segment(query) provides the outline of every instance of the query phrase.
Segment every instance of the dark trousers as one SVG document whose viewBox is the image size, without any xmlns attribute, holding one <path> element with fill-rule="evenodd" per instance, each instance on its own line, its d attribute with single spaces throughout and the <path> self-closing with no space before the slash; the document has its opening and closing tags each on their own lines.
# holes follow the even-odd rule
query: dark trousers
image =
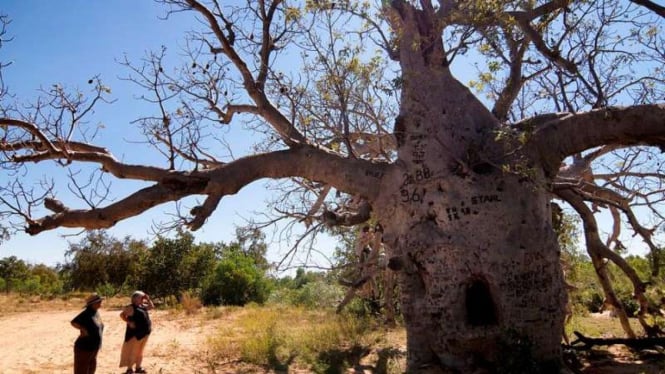
<svg viewBox="0 0 665 374">
<path fill-rule="evenodd" d="M 98 350 L 92 351 L 85 351 L 74 347 L 74 374 L 94 374 L 96 370 L 97 356 Z"/>
</svg>

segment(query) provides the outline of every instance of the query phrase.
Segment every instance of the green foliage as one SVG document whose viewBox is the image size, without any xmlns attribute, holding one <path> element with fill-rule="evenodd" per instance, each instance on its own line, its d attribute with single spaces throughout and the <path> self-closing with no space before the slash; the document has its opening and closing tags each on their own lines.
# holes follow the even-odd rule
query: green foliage
<svg viewBox="0 0 665 374">
<path fill-rule="evenodd" d="M 293 289 L 299 289 L 306 285 L 310 283 L 319 281 L 323 281 L 325 277 L 325 274 L 321 272 L 317 272 L 307 271 L 303 268 L 298 268 L 296 272 L 296 276 L 293 280 Z"/>
<path fill-rule="evenodd" d="M 340 286 L 324 279 L 316 279 L 310 280 L 302 284 L 298 284 L 296 275 L 296 281 L 290 280 L 290 287 L 283 284 L 271 293 L 267 303 L 272 304 L 290 305 L 294 306 L 303 307 L 307 309 L 318 309 L 335 308 L 344 295 L 344 289 Z M 313 273 L 308 272 L 308 274 L 317 274 Z"/>
<path fill-rule="evenodd" d="M 204 283 L 202 291 L 202 299 L 204 304 L 221 305 L 219 304 L 234 305 L 244 305 L 250 302 L 264 303 L 267 298 L 270 290 L 270 284 L 266 278 L 265 273 L 255 262 L 254 257 L 238 249 L 228 247 L 223 252 L 223 257 L 219 260 L 213 273 Z"/>
<path fill-rule="evenodd" d="M 14 256 L 0 259 L 0 288 L 7 293 L 12 292 L 17 292 L 24 295 L 54 295 L 62 293 L 63 289 L 63 283 L 55 270 L 43 264 L 35 265 L 30 265 L 19 259 Z"/>
<path fill-rule="evenodd" d="M 294 299 L 294 305 L 299 305 L 310 309 L 323 308 L 335 308 L 344 295 L 344 291 L 340 286 L 321 281 L 317 281 L 315 282 L 307 283 L 299 289 Z"/>
<path fill-rule="evenodd" d="M 576 215 L 565 212 L 557 203 L 551 202 L 552 216 L 552 224 L 554 229 L 557 234 L 557 237 L 560 248 L 566 253 L 570 255 L 579 255 L 579 250 L 578 243 L 580 218 Z"/>
<path fill-rule="evenodd" d="M 140 259 L 140 251 L 143 247 L 142 243 L 137 243 L 125 237 L 124 242 L 110 236 L 102 230 L 87 231 L 85 238 L 78 243 L 70 244 L 70 248 L 66 253 L 66 257 L 69 261 L 65 264 L 63 271 L 69 273 L 67 277 L 68 283 L 67 288 L 74 289 L 93 290 L 103 285 L 112 285 L 118 292 L 127 279 L 136 276 L 137 266 Z"/>
<path fill-rule="evenodd" d="M 180 296 L 183 291 L 200 288 L 205 278 L 213 268 L 215 257 L 215 247 L 211 245 L 195 245 L 193 234 L 179 230 L 175 239 L 159 237 L 150 249 L 142 262 L 142 267 L 138 285 L 140 289 L 150 290 L 149 292 L 156 297 Z"/>
<path fill-rule="evenodd" d="M 108 283 L 104 283 L 106 284 L 101 285 L 96 288 L 96 292 L 100 295 L 104 297 L 109 298 L 116 295 L 116 288 L 112 285 Z"/>
<path fill-rule="evenodd" d="M 144 289 L 155 297 L 178 298 L 185 293 L 195 298 L 200 293 L 206 279 L 215 279 L 211 276 L 221 260 L 226 261 L 221 268 L 241 258 L 236 267 L 239 272 L 248 271 L 247 276 L 235 275 L 235 282 L 228 283 L 233 287 L 240 287 L 238 292 L 250 296 L 235 298 L 233 302 L 264 301 L 268 296 L 269 283 L 265 278 L 265 272 L 270 268 L 265 256 L 267 248 L 263 235 L 259 230 L 237 229 L 238 240 L 229 245 L 205 243 L 195 245 L 193 235 L 180 230 L 174 239 L 159 237 L 150 248 L 142 241 L 133 240 L 128 237 L 121 241 L 108 235 L 105 231 L 89 231 L 80 242 L 72 244 L 66 254 L 67 262 L 56 270 L 43 265 L 29 265 L 14 256 L 0 259 L 0 289 L 6 292 L 19 292 L 25 294 L 55 295 L 67 290 L 95 291 L 107 297 L 137 289 Z"/>
<path fill-rule="evenodd" d="M 267 249 L 267 245 L 265 242 L 265 235 L 260 230 L 249 227 L 240 227 L 236 229 L 236 234 L 237 242 L 231 243 L 230 247 L 237 246 L 244 254 L 253 259 L 255 265 L 266 272 L 270 266 L 266 258 Z"/>
<path fill-rule="evenodd" d="M 4 278 L 4 290 L 8 293 L 14 288 L 23 280 L 27 279 L 29 272 L 28 265 L 24 261 L 19 259 L 15 256 L 12 256 L 0 259 L 0 278 Z"/>
<path fill-rule="evenodd" d="M 600 311 L 605 297 L 590 259 L 584 255 L 568 253 L 566 259 L 566 281 L 576 289 L 569 293 L 569 299 L 574 311 L 578 311 L 596 313 Z M 607 263 L 607 268 L 616 294 L 629 316 L 634 316 L 640 307 L 633 296 L 633 284 L 614 263 Z M 645 280 L 650 279 L 650 269 L 648 259 L 632 255 L 626 257 L 626 261 L 635 269 L 640 279 Z M 661 296 L 658 290 L 662 289 L 661 284 L 663 280 L 651 279 L 652 284 L 647 295 L 653 303 L 659 302 Z"/>
</svg>

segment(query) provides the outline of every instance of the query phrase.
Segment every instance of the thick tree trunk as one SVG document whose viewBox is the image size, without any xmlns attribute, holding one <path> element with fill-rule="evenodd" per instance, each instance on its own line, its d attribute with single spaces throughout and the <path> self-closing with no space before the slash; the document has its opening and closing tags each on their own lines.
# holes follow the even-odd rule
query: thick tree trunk
<svg viewBox="0 0 665 374">
<path fill-rule="evenodd" d="M 391 268 L 398 271 L 402 297 L 402 306 L 407 328 L 408 372 L 452 369 L 463 373 L 500 367 L 505 356 L 512 353 L 503 344 L 532 344 L 531 355 L 537 362 L 558 365 L 564 316 L 565 294 L 557 241 L 551 226 L 551 218 L 545 178 L 538 166 L 524 157 L 504 158 L 504 147 L 496 143 L 496 119 L 441 66 L 404 75 L 402 110 L 395 127 L 398 148 L 398 167 L 392 174 L 384 176 L 382 193 L 376 211 L 386 229 L 385 236 Z M 523 167 L 521 173 L 505 173 L 501 164 Z"/>
</svg>

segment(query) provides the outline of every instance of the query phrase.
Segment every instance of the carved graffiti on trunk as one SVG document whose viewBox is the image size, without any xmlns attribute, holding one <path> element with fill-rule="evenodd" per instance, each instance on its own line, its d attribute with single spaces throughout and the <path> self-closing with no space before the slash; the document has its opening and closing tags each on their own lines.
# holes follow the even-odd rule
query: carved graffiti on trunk
<svg viewBox="0 0 665 374">
<path fill-rule="evenodd" d="M 501 287 L 505 290 L 510 290 L 506 293 L 517 296 L 521 295 L 522 297 L 515 297 L 519 305 L 525 307 L 531 300 L 527 297 L 523 297 L 523 296 L 546 288 L 552 285 L 553 280 L 546 269 L 538 269 L 515 274 L 501 283 Z"/>
<path fill-rule="evenodd" d="M 383 178 L 384 173 L 382 171 L 378 171 L 366 169 L 365 171 L 365 175 L 368 176 L 379 179 Z"/>
<path fill-rule="evenodd" d="M 415 164 L 420 164 L 424 162 L 426 154 L 425 151 L 427 144 L 426 140 L 427 136 L 424 134 L 415 134 L 410 136 L 409 141 L 410 139 L 413 150 L 412 153 L 412 162 Z"/>
<path fill-rule="evenodd" d="M 418 203 L 423 203 L 425 195 L 427 191 L 425 188 L 416 188 L 410 189 L 400 189 L 401 195 L 401 201 L 405 203 L 407 202 Z"/>
<path fill-rule="evenodd" d="M 478 195 L 470 197 L 470 204 L 464 200 L 460 201 L 459 206 L 446 207 L 446 211 L 449 221 L 453 221 L 461 219 L 462 216 L 471 215 L 471 214 L 475 215 L 479 213 L 478 208 L 483 205 L 493 203 L 497 203 L 502 202 L 501 197 L 497 194 L 490 195 Z"/>
<path fill-rule="evenodd" d="M 411 186 L 426 181 L 431 178 L 431 170 L 423 163 L 422 166 L 411 173 L 404 173 L 402 184 L 400 189 L 401 201 L 404 203 L 418 203 L 422 204 L 424 200 L 427 191 L 426 188 L 415 186 Z"/>
<path fill-rule="evenodd" d="M 417 169 L 412 173 L 404 173 L 403 178 L 402 187 L 421 182 L 427 180 L 431 177 L 431 172 L 427 165 L 423 164 L 422 168 Z"/>
</svg>

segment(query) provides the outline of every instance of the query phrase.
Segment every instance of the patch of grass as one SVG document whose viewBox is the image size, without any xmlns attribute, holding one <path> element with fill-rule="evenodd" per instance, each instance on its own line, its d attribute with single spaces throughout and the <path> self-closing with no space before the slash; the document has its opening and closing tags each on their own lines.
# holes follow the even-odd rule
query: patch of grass
<svg viewBox="0 0 665 374">
<path fill-rule="evenodd" d="M 210 306 L 205 308 L 205 312 L 204 317 L 205 320 L 214 320 L 222 318 L 227 315 L 229 314 L 229 312 L 228 308 L 218 306 L 214 306 L 210 307 Z"/>
<path fill-rule="evenodd" d="M 576 338 L 573 333 L 574 331 L 578 331 L 584 335 L 590 337 L 604 338 L 615 337 L 626 337 L 618 318 L 600 317 L 592 315 L 586 315 L 582 316 L 578 315 L 574 315 L 571 321 L 566 327 L 566 333 L 572 342 Z M 643 330 L 637 319 L 631 318 L 629 320 L 634 332 L 639 335 L 643 333 Z"/>
<path fill-rule="evenodd" d="M 236 320 L 232 327 L 224 327 L 210 342 L 211 349 L 220 360 L 232 361 L 237 360 L 277 370 L 284 371 L 299 367 L 304 367 L 317 372 L 338 372 L 357 363 L 362 354 L 368 350 L 371 343 L 377 340 L 368 320 L 364 320 L 336 315 L 333 311 L 316 311 L 284 306 L 246 308 L 236 316 Z"/>
<path fill-rule="evenodd" d="M 3 314 L 27 312 L 35 311 L 58 310 L 67 310 L 80 305 L 84 305 L 85 296 L 80 298 L 74 298 L 65 296 L 58 298 L 23 295 L 16 293 L 4 293 L 0 295 L 0 315 Z"/>
</svg>

